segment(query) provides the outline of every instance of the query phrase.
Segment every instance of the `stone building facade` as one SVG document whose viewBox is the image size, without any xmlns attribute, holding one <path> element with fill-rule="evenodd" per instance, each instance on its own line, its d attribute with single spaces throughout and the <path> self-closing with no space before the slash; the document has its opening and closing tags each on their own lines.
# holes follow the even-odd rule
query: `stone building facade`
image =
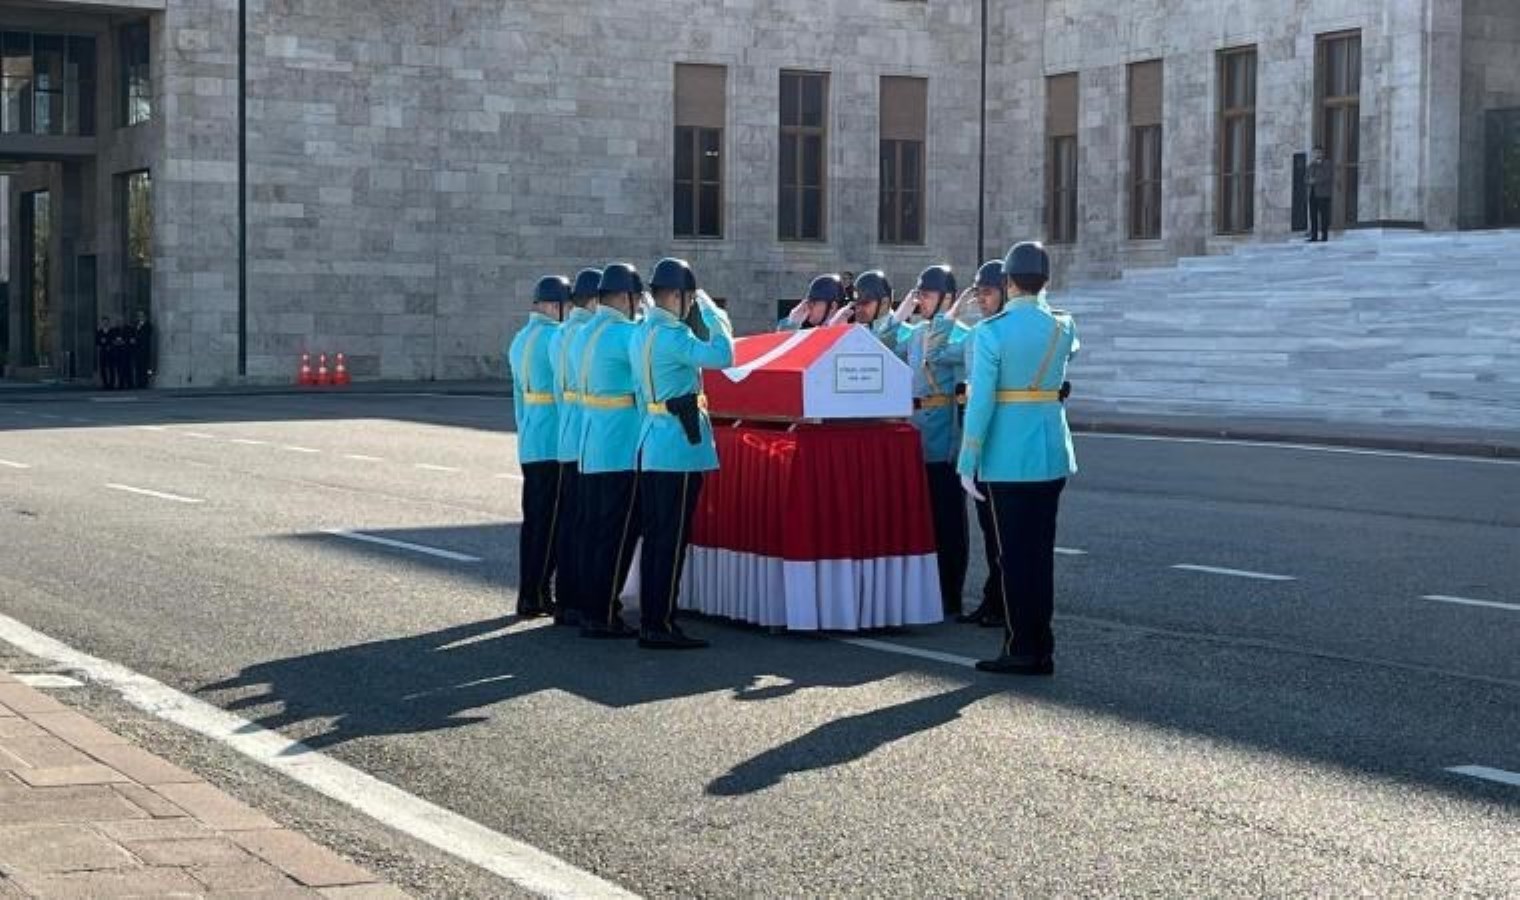
<svg viewBox="0 0 1520 900">
<path fill-rule="evenodd" d="M 95 134 L 74 139 L 0 133 L 0 160 L 25 161 L 9 192 L 12 369 L 58 372 L 80 325 L 146 301 L 159 330 L 159 385 L 289 381 L 301 352 L 344 352 L 356 378 L 441 379 L 500 374 L 502 343 L 524 314 L 523 298 L 538 274 L 624 258 L 646 267 L 663 254 L 685 255 L 745 331 L 768 327 L 782 298 L 797 296 L 818 271 L 882 267 L 901 285 L 928 262 L 946 260 L 965 272 L 1015 239 L 1051 236 L 1049 77 L 1076 75 L 1070 180 L 1075 240 L 1055 246 L 1064 277 L 1102 277 L 1241 242 L 1287 238 L 1292 221 L 1294 158 L 1318 138 L 1317 62 L 1325 35 L 1354 35 L 1359 43 L 1357 220 L 1447 229 L 1489 224 L 1494 140 L 1481 130 L 1494 111 L 1520 105 L 1513 65 L 1520 9 L 1504 0 L 1133 0 L 1010 0 L 983 5 L 975 0 L 436 0 L 91 0 L 39 0 L 0 11 L 0 31 L 95 35 Z M 1247 233 L 1219 234 L 1221 51 L 1255 48 L 1253 224 Z M 1159 60 L 1159 236 L 1134 239 L 1131 65 Z M 49 347 L 30 346 L 23 238 L 23 204 L 45 188 L 53 210 Z M 148 25 L 152 115 L 141 124 L 121 125 L 123 28 Z M 151 283 L 128 267 L 123 176 L 151 173 Z M 683 65 L 704 66 L 700 102 L 678 97 Z M 679 235 L 678 199 L 712 235 Z M 685 141 L 699 143 L 688 186 L 676 185 Z M 809 108 L 812 85 L 821 86 L 822 110 Z"/>
</svg>

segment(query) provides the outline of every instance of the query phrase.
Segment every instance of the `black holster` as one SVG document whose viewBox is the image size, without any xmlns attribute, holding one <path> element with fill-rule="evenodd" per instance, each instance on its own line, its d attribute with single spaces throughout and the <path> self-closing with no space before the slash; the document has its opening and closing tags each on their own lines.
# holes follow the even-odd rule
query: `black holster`
<svg viewBox="0 0 1520 900">
<path fill-rule="evenodd" d="M 1063 403 L 1068 399 L 1072 391 L 1072 387 L 1070 381 L 1064 381 L 1059 390 L 1060 401 Z"/>
<path fill-rule="evenodd" d="M 689 443 L 695 445 L 701 443 L 701 414 L 698 394 L 694 393 L 665 400 L 665 409 L 678 419 Z"/>
</svg>

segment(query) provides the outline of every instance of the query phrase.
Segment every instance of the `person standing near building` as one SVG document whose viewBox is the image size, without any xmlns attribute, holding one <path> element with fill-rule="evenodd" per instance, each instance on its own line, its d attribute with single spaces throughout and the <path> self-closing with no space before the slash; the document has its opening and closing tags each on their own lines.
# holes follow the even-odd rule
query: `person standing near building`
<svg viewBox="0 0 1520 900">
<path fill-rule="evenodd" d="M 629 346 L 630 359 L 638 375 L 638 401 L 646 412 L 638 437 L 639 503 L 641 516 L 640 595 L 640 646 L 649 649 L 700 649 L 708 642 L 686 636 L 674 621 L 692 520 L 705 473 L 718 468 L 718 457 L 701 384 L 701 370 L 733 365 L 732 327 L 727 317 L 698 286 L 693 272 L 685 260 L 666 258 L 656 264 L 649 283 L 654 303 Z M 686 323 L 694 302 L 705 326 L 706 339 L 699 338 Z"/>
<path fill-rule="evenodd" d="M 96 369 L 103 389 L 108 391 L 115 389 L 115 368 L 111 352 L 112 323 L 110 317 L 102 317 L 95 333 L 96 363 Z"/>
<path fill-rule="evenodd" d="M 557 453 L 560 475 L 559 514 L 554 538 L 556 557 L 556 602 L 554 620 L 556 625 L 579 627 L 584 600 L 582 565 L 577 552 L 584 538 L 578 466 L 581 413 L 577 383 L 576 357 L 569 351 L 576 336 L 595 313 L 597 292 L 602 273 L 599 269 L 587 268 L 579 272 L 571 291 L 572 307 L 560 326 L 550 337 L 549 352 L 553 373 L 553 387 L 558 415 Z"/>
<path fill-rule="evenodd" d="M 1310 230 L 1308 242 L 1328 242 L 1329 225 L 1334 184 L 1334 166 L 1326 157 L 1323 147 L 1316 146 L 1312 152 L 1311 160 L 1306 170 L 1310 212 Z"/>
<path fill-rule="evenodd" d="M 817 277 L 810 284 L 807 295 L 790 312 L 787 317 L 778 323 L 776 331 L 793 331 L 825 326 L 844 301 L 845 294 L 841 278 L 836 274 L 826 274 Z"/>
<path fill-rule="evenodd" d="M 577 357 L 578 391 L 582 418 L 579 463 L 583 523 L 581 573 L 585 575 L 581 635 L 590 638 L 633 638 L 639 634 L 621 619 L 617 597 L 629 571 L 640 521 L 636 456 L 643 411 L 636 403 L 636 378 L 627 349 L 639 327 L 634 318 L 645 290 L 639 274 L 631 264 L 615 263 L 605 266 L 598 288 L 598 310 L 577 335 L 569 351 Z"/>
<path fill-rule="evenodd" d="M 965 500 L 953 465 L 959 444 L 957 388 L 965 376 L 965 343 L 970 331 L 959 325 L 953 314 L 958 303 L 954 276 L 949 266 L 937 265 L 924 270 L 917 286 L 891 318 L 900 325 L 897 351 L 913 372 L 914 413 L 913 423 L 920 433 L 929 488 L 943 609 L 947 617 L 960 615 L 968 559 L 969 525 Z M 919 319 L 915 324 L 905 324 L 916 313 Z"/>
<path fill-rule="evenodd" d="M 1006 674 L 1053 675 L 1053 636 L 1054 552 L 1060 495 L 1068 477 L 1076 472 L 1075 455 L 1061 395 L 1068 361 L 1079 347 L 1073 319 L 1046 306 L 1043 292 L 1051 274 L 1049 256 L 1039 243 L 1021 243 L 1011 248 L 1004 261 L 1005 284 L 1010 294 L 974 328 L 971 339 L 968 402 L 958 469 L 964 490 L 975 499 L 989 502 L 1002 572 L 1006 627 L 1000 656 L 977 663 L 978 670 Z"/>
<path fill-rule="evenodd" d="M 129 390 L 132 386 L 131 345 L 130 347 L 131 332 L 125 323 L 113 319 L 111 328 L 108 334 L 108 362 L 112 375 L 115 390 Z"/>
<path fill-rule="evenodd" d="M 131 341 L 133 353 L 133 386 L 138 389 L 147 389 L 154 369 L 154 330 L 145 311 L 139 310 L 135 315 L 135 321 L 132 327 Z"/>
<path fill-rule="evenodd" d="M 517 615 L 523 619 L 551 615 L 555 607 L 552 585 L 556 562 L 555 545 L 561 478 L 558 456 L 558 417 L 551 360 L 551 341 L 563 318 L 565 305 L 570 301 L 571 283 L 562 276 L 543 276 L 536 285 L 529 320 L 511 341 L 507 354 L 513 390 L 513 405 L 517 428 L 519 462 L 523 475 L 523 518 L 519 538 L 519 583 Z"/>
</svg>

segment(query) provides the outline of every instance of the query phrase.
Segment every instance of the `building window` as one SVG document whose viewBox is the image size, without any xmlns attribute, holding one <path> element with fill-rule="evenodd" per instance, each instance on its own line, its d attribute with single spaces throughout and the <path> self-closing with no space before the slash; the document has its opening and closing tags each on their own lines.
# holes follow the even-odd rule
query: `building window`
<svg viewBox="0 0 1520 900">
<path fill-rule="evenodd" d="M 95 42 L 89 37 L 6 32 L 0 34 L 0 133 L 62 136 L 89 136 L 94 134 Z"/>
<path fill-rule="evenodd" d="M 153 229 L 152 182 L 150 173 L 145 170 L 120 175 L 122 220 L 123 256 L 126 309 L 129 315 L 138 311 L 149 312 L 151 307 L 151 291 L 153 260 L 152 233 Z"/>
<path fill-rule="evenodd" d="M 20 210 L 20 257 L 21 291 L 22 365 L 47 366 L 51 364 L 52 336 L 51 274 L 52 224 L 50 191 L 43 190 L 23 194 Z"/>
<path fill-rule="evenodd" d="M 829 77 L 826 73 L 782 71 L 780 79 L 780 122 L 778 222 L 779 240 L 820 241 L 826 240 L 826 164 L 827 117 Z"/>
<path fill-rule="evenodd" d="M 1047 224 L 1048 240 L 1052 243 L 1071 243 L 1077 240 L 1078 189 L 1078 136 L 1079 87 L 1078 74 L 1073 73 L 1047 78 Z"/>
<path fill-rule="evenodd" d="M 1217 226 L 1219 231 L 1226 234 L 1250 232 L 1254 226 L 1256 91 L 1257 54 L 1254 47 L 1222 51 L 1218 58 L 1220 103 L 1218 148 L 1219 178 L 1217 205 Z"/>
<path fill-rule="evenodd" d="M 721 66 L 676 64 L 675 69 L 674 186 L 673 232 L 676 237 L 717 239 L 723 237 L 723 133 L 726 109 L 726 69 Z"/>
<path fill-rule="evenodd" d="M 926 159 L 927 80 L 920 78 L 882 77 L 880 89 L 879 209 L 878 240 L 887 244 L 923 244 L 924 191 Z"/>
<path fill-rule="evenodd" d="M 144 22 L 125 26 L 120 31 L 120 115 L 123 126 L 132 126 L 149 121 L 152 116 L 152 97 L 150 35 L 148 23 Z"/>
<path fill-rule="evenodd" d="M 1130 237 L 1134 239 L 1159 239 L 1162 235 L 1163 150 L 1163 66 L 1160 60 L 1134 64 L 1129 67 L 1129 108 L 1131 151 L 1130 156 Z"/>
<path fill-rule="evenodd" d="M 1318 114 L 1316 122 L 1316 143 L 1323 146 L 1334 169 L 1334 187 L 1331 204 L 1331 224 L 1338 229 L 1357 222 L 1359 163 L 1359 128 L 1361 72 L 1361 41 L 1359 31 L 1319 37 L 1317 42 L 1316 63 L 1316 93 L 1318 100 Z"/>
</svg>

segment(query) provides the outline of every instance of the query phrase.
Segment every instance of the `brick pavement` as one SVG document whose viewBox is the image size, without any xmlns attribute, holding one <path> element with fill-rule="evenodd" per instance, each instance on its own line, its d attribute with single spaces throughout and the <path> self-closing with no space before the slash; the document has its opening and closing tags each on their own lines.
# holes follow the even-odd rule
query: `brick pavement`
<svg viewBox="0 0 1520 900">
<path fill-rule="evenodd" d="M 50 697 L 0 671 L 0 898 L 145 897 L 151 896 L 269 898 L 398 898 L 407 896 L 361 868 L 238 801 L 190 773 L 143 750 Z"/>
</svg>

